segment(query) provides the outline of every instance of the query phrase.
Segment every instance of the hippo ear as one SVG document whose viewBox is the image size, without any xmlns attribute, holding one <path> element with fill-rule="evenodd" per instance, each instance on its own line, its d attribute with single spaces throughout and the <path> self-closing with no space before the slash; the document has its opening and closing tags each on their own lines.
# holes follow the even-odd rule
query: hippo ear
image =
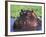
<svg viewBox="0 0 46 37">
<path fill-rule="evenodd" d="M 23 9 L 21 9 L 21 12 L 23 12 Z"/>
<path fill-rule="evenodd" d="M 23 14 L 23 9 L 21 9 L 20 16 L 24 15 Z"/>
<path fill-rule="evenodd" d="M 22 14 L 24 13 L 20 12 L 20 16 L 24 15 Z"/>
<path fill-rule="evenodd" d="M 34 12 L 33 9 L 32 12 Z"/>
<path fill-rule="evenodd" d="M 35 16 L 35 14 L 33 10 L 32 11 L 32 15 Z"/>
</svg>

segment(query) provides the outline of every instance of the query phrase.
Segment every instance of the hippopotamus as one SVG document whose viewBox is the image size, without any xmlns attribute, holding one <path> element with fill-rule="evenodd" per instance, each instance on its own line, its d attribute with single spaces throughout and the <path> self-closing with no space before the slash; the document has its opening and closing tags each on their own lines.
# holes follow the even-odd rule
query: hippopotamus
<svg viewBox="0 0 46 37">
<path fill-rule="evenodd" d="M 21 8 L 20 17 L 19 16 L 17 20 L 16 18 L 16 22 L 14 22 L 14 24 L 13 29 L 17 31 L 32 31 L 41 30 L 42 22 L 37 16 L 35 12 L 32 10 L 22 10 Z"/>
</svg>

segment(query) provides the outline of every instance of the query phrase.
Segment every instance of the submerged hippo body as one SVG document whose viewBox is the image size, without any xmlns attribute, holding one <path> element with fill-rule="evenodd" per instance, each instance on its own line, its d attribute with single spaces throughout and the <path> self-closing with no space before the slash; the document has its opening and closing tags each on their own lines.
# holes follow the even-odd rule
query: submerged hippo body
<svg viewBox="0 0 46 37">
<path fill-rule="evenodd" d="M 41 30 L 41 20 L 39 20 L 34 12 L 29 10 L 24 10 L 26 11 L 21 10 L 20 16 L 16 21 L 15 23 L 14 21 L 14 28 L 13 26 L 14 30 L 19 31 L 32 31 L 37 30 Z"/>
</svg>

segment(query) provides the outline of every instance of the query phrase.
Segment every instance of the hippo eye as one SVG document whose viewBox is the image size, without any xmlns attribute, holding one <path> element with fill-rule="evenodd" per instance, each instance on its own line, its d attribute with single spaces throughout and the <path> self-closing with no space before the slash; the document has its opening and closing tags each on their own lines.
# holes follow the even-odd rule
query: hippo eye
<svg viewBox="0 0 46 37">
<path fill-rule="evenodd" d="M 21 12 L 23 12 L 23 9 L 21 9 Z"/>
<path fill-rule="evenodd" d="M 24 14 L 26 13 L 25 11 Z"/>
</svg>

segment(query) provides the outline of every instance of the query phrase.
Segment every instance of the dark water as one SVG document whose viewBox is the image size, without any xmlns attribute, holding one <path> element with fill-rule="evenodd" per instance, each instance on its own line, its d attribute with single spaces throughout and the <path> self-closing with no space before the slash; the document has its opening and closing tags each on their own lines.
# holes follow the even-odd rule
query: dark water
<svg viewBox="0 0 46 37">
<path fill-rule="evenodd" d="M 13 27 L 13 25 L 15 20 L 16 19 L 12 18 L 10 20 L 10 31 L 13 32 L 14 32 Z"/>
</svg>

